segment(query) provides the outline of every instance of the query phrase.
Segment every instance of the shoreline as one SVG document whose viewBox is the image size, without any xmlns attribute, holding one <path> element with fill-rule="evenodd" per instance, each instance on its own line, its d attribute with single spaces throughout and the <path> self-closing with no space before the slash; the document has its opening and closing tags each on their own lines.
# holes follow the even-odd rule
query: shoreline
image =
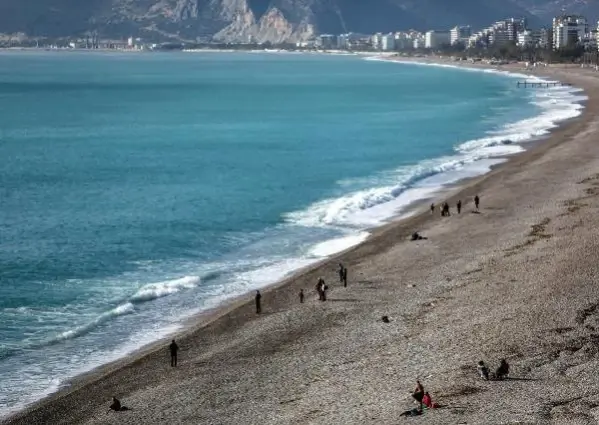
<svg viewBox="0 0 599 425">
<path fill-rule="evenodd" d="M 321 274 L 330 276 L 339 261 L 352 265 L 352 260 L 363 255 L 376 255 L 371 248 L 379 243 L 378 239 L 388 239 L 391 234 L 404 237 L 410 234 L 409 229 L 427 225 L 430 221 L 430 214 L 422 207 L 426 200 L 415 201 L 416 205 L 409 209 L 416 211 L 414 215 L 407 218 L 397 219 L 371 230 L 371 235 L 366 241 L 293 273 L 287 278 L 264 289 L 265 298 L 272 296 L 278 306 L 285 309 L 294 304 L 295 291 L 289 291 L 301 281 L 313 281 L 315 276 Z M 74 393 L 102 380 L 108 380 L 128 368 L 140 367 L 145 363 L 156 360 L 162 350 L 165 340 L 161 340 L 141 348 L 131 356 L 133 360 L 123 359 L 100 367 L 77 377 L 70 381 L 71 385 L 35 403 L 22 411 L 3 419 L 7 423 L 20 423 L 30 414 L 37 416 L 41 410 L 48 409 L 52 410 L 51 402 L 62 401 Z M 571 131 L 571 127 L 578 126 L 589 119 L 589 111 L 585 108 L 582 116 L 562 123 L 548 135 L 534 145 L 523 152 L 507 157 L 507 161 L 494 167 L 488 172 L 482 175 L 461 180 L 443 190 L 443 197 L 452 203 L 459 197 L 465 198 L 477 193 L 478 187 L 498 175 L 506 172 L 506 168 L 512 168 L 519 164 L 525 164 L 561 143 L 555 138 Z M 227 321 L 255 322 L 260 320 L 252 316 L 252 302 L 247 301 L 247 295 L 242 295 L 226 302 L 218 307 L 191 318 L 183 331 L 176 334 L 177 339 L 196 338 L 203 332 L 218 333 L 228 327 Z M 551 68 L 545 71 L 549 74 L 555 73 L 556 68 Z M 311 297 L 311 286 L 307 286 L 307 290 Z M 497 69 L 496 65 L 488 68 Z M 589 95 L 588 103 L 592 102 Z M 542 71 L 538 76 L 544 76 Z"/>
</svg>

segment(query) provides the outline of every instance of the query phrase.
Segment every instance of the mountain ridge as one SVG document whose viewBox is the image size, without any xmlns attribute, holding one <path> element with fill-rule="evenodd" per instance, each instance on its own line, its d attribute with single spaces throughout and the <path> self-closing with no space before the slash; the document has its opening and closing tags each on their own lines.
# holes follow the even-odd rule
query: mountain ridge
<svg viewBox="0 0 599 425">
<path fill-rule="evenodd" d="M 85 4 L 78 0 L 0 0 L 0 33 L 24 33 L 31 36 L 80 36 L 87 32 L 96 32 L 103 38 L 143 37 L 148 40 L 169 40 L 192 41 L 207 39 L 225 42 L 294 42 L 308 39 L 319 33 L 359 32 L 364 33 L 385 32 L 413 28 L 418 30 L 447 29 L 459 24 L 469 24 L 476 28 L 486 26 L 497 20 L 508 17 L 526 17 L 533 26 L 549 25 L 550 16 L 565 7 L 577 13 L 599 13 L 599 8 L 590 0 L 463 0 L 451 4 L 444 0 L 370 0 L 366 1 L 348 0 L 86 0 Z"/>
</svg>

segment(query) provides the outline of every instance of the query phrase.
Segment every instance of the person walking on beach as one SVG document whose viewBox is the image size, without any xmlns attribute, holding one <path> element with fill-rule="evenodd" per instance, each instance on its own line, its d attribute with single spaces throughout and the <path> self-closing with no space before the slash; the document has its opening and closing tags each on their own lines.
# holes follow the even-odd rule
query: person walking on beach
<svg viewBox="0 0 599 425">
<path fill-rule="evenodd" d="M 342 278 L 345 289 L 347 286 L 347 276 L 348 270 L 345 266 L 343 269 L 343 274 Z"/>
<path fill-rule="evenodd" d="M 303 289 L 300 289 L 299 295 L 300 303 L 304 303 L 304 293 Z"/>
<path fill-rule="evenodd" d="M 259 290 L 256 291 L 255 300 L 256 310 L 256 314 L 261 314 L 261 297 L 262 297 Z"/>
<path fill-rule="evenodd" d="M 462 206 L 461 200 L 458 200 L 457 205 L 457 210 L 458 214 L 461 214 L 461 210 Z"/>
<path fill-rule="evenodd" d="M 345 269 L 342 263 L 339 263 L 339 268 L 338 272 L 339 276 L 339 282 L 342 283 L 343 283 L 344 275 L 344 271 Z"/>
<path fill-rule="evenodd" d="M 171 357 L 171 367 L 176 367 L 177 365 L 177 353 L 179 349 L 179 348 L 174 339 L 173 339 L 170 345 L 169 344 L 169 349 Z"/>
<path fill-rule="evenodd" d="M 442 216 L 450 216 L 449 204 L 446 201 L 443 205 Z"/>
<path fill-rule="evenodd" d="M 321 277 L 320 277 L 317 284 L 317 291 L 319 295 L 319 300 L 322 301 L 326 301 L 326 291 L 327 287 L 323 278 Z"/>
<path fill-rule="evenodd" d="M 475 205 L 476 210 L 479 211 L 480 199 L 478 195 L 476 195 L 474 199 Z"/>
<path fill-rule="evenodd" d="M 433 203 L 432 202 L 430 206 L 431 214 L 434 214 L 435 208 L 435 204 Z"/>
</svg>

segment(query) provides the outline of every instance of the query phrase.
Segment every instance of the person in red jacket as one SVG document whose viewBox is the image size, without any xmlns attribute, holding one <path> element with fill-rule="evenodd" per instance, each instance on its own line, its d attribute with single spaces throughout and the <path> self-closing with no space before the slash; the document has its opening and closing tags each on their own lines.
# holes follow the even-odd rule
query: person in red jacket
<svg viewBox="0 0 599 425">
<path fill-rule="evenodd" d="M 433 405 L 431 396 L 430 396 L 428 392 L 425 392 L 424 397 L 423 395 L 422 403 L 428 408 L 432 408 Z"/>
</svg>

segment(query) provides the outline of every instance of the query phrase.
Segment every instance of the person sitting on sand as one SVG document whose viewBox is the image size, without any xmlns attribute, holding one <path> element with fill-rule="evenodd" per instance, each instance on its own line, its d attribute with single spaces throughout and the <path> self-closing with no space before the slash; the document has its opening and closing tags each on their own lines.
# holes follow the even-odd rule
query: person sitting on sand
<svg viewBox="0 0 599 425">
<path fill-rule="evenodd" d="M 113 397 L 112 402 L 112 403 L 109 408 L 112 410 L 117 411 L 123 411 L 130 410 L 126 407 L 121 405 L 121 402 L 115 397 Z"/>
<path fill-rule="evenodd" d="M 428 239 L 427 238 L 422 236 L 417 232 L 414 232 L 411 237 L 411 241 L 424 240 Z"/>
<path fill-rule="evenodd" d="M 419 403 L 420 407 L 422 410 L 422 406 L 424 394 L 424 388 L 420 382 L 421 381 L 417 380 L 417 384 L 412 395 L 413 398 Z"/>
<path fill-rule="evenodd" d="M 508 377 L 509 373 L 509 365 L 504 358 L 500 362 L 500 366 L 497 368 L 496 373 L 496 378 L 500 380 L 501 380 Z"/>
<path fill-rule="evenodd" d="M 489 370 L 482 360 L 478 362 L 477 369 L 479 373 L 480 377 L 486 380 L 489 380 Z"/>
<path fill-rule="evenodd" d="M 425 392 L 423 397 L 422 402 L 427 408 L 432 408 L 433 406 L 432 398 L 428 392 Z"/>
</svg>

